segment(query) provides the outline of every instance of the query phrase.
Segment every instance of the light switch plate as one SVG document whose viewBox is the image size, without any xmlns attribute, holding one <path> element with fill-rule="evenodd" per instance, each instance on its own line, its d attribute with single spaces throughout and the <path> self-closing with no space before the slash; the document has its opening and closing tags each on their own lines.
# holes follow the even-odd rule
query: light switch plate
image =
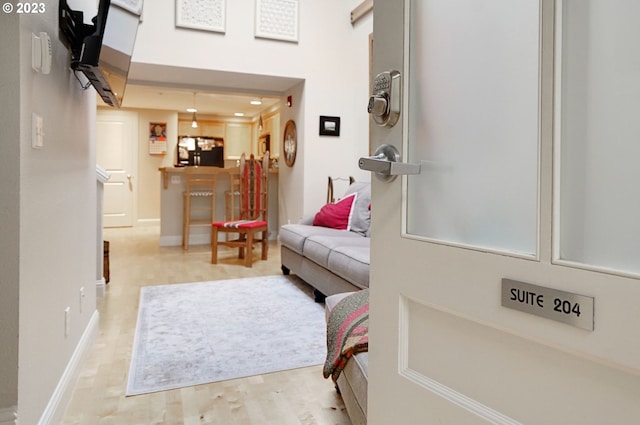
<svg viewBox="0 0 640 425">
<path fill-rule="evenodd" d="M 44 146 L 44 136 L 43 121 L 43 117 L 34 112 L 32 115 L 32 148 L 37 149 L 42 149 Z"/>
</svg>

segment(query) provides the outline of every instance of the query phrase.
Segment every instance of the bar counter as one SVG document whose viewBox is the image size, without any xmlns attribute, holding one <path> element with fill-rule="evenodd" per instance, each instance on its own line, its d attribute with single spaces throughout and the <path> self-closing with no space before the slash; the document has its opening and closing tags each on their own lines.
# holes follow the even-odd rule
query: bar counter
<svg viewBox="0 0 640 425">
<path fill-rule="evenodd" d="M 161 176 L 160 246 L 180 246 L 182 242 L 182 227 L 183 193 L 185 189 L 185 182 L 183 176 L 186 167 L 163 167 L 159 169 Z M 216 212 L 215 216 L 216 220 L 225 220 L 226 202 L 225 193 L 230 190 L 230 183 L 233 176 L 239 173 L 238 167 L 227 167 L 223 168 L 207 166 L 192 167 L 187 168 L 198 168 L 198 174 L 209 175 L 213 174 L 218 176 L 217 181 L 215 205 Z M 269 239 L 277 239 L 278 223 L 278 168 L 269 168 L 269 185 L 268 192 L 269 204 L 268 209 Z M 210 244 L 210 226 L 193 226 L 190 235 L 190 245 Z"/>
</svg>

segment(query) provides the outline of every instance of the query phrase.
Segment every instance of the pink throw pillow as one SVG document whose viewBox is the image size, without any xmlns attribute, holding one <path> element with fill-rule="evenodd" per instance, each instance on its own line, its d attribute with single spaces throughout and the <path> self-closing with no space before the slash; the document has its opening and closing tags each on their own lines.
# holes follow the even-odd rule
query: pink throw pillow
<svg viewBox="0 0 640 425">
<path fill-rule="evenodd" d="M 326 204 L 315 216 L 313 223 L 314 226 L 319 226 L 332 228 L 340 230 L 350 230 L 351 224 L 351 219 L 353 212 L 353 208 L 355 204 L 357 193 L 354 193 L 332 204 Z"/>
</svg>

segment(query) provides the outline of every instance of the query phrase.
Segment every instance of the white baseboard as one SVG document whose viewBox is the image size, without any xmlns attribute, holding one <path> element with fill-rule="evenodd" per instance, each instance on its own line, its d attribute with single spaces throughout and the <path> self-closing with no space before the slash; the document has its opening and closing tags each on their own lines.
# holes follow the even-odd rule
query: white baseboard
<svg viewBox="0 0 640 425">
<path fill-rule="evenodd" d="M 14 407 L 8 407 L 10 408 L 6 408 L 0 409 L 0 425 L 16 425 L 17 423 L 17 417 L 16 408 Z"/>
<path fill-rule="evenodd" d="M 161 236 L 159 241 L 159 245 L 162 246 L 181 246 L 182 244 L 182 237 L 180 236 Z"/>
<path fill-rule="evenodd" d="M 174 235 L 172 236 L 161 236 L 159 241 L 160 246 L 182 246 L 182 235 Z M 210 234 L 192 234 L 189 239 L 189 245 L 210 245 L 211 241 Z"/>
<path fill-rule="evenodd" d="M 104 277 L 96 281 L 96 295 L 98 298 L 102 298 L 104 296 L 106 288 L 106 282 L 104 278 Z"/>
<path fill-rule="evenodd" d="M 154 218 L 151 218 L 147 219 L 138 219 L 136 223 L 136 226 L 156 226 L 160 225 L 160 219 L 158 218 L 152 219 Z"/>
<path fill-rule="evenodd" d="M 92 347 L 92 345 L 98 330 L 99 314 L 96 309 L 93 314 L 67 366 L 37 425 L 55 425 L 60 423 L 75 386 L 78 376 L 86 358 Z"/>
</svg>

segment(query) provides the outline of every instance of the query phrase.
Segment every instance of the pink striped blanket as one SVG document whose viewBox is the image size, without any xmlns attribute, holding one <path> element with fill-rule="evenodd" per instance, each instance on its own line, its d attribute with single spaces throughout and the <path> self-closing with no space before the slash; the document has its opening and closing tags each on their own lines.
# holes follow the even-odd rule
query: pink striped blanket
<svg viewBox="0 0 640 425">
<path fill-rule="evenodd" d="M 327 326 L 327 356 L 323 371 L 324 378 L 331 376 L 335 382 L 349 360 L 354 354 L 368 350 L 369 291 L 365 289 L 354 293 L 339 301 L 329 315 Z"/>
</svg>

